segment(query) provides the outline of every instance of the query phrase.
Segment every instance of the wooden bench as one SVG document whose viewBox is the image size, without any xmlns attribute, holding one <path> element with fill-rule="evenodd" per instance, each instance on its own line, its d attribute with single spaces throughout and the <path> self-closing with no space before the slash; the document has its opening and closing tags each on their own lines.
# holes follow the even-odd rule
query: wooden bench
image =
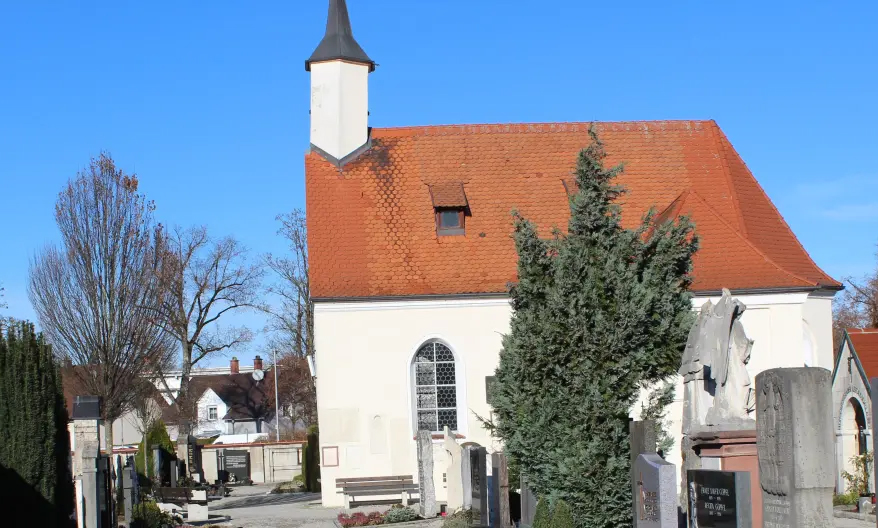
<svg viewBox="0 0 878 528">
<path fill-rule="evenodd" d="M 191 504 L 206 504 L 208 500 L 207 495 L 207 490 L 193 490 L 193 488 L 177 487 L 161 487 L 156 490 L 156 495 L 159 502 L 178 505 Z M 201 491 L 198 498 L 193 498 L 193 491 Z"/>
<path fill-rule="evenodd" d="M 336 478 L 336 486 L 344 495 L 345 508 L 349 509 L 354 502 L 354 497 L 400 495 L 402 504 L 408 507 L 410 495 L 418 492 L 418 485 L 414 484 L 412 475 L 403 475 L 400 476 L 362 477 L 350 478 Z M 356 503 L 361 504 L 367 501 L 356 501 Z"/>
</svg>

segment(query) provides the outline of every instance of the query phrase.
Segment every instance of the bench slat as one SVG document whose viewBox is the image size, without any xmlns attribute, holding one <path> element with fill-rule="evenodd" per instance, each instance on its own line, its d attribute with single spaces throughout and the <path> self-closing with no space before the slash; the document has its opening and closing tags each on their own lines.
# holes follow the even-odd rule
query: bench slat
<svg viewBox="0 0 878 528">
<path fill-rule="evenodd" d="M 402 486 L 414 484 L 411 480 L 407 481 L 395 481 L 373 482 L 355 483 L 349 484 L 345 484 L 339 487 L 345 489 L 355 489 L 359 488 L 380 487 L 385 487 Z"/>
<path fill-rule="evenodd" d="M 397 495 L 405 491 L 409 493 L 413 492 L 417 493 L 417 486 L 412 489 L 382 489 L 364 490 L 348 494 L 354 497 L 359 496 L 365 496 L 388 495 Z"/>
<path fill-rule="evenodd" d="M 336 481 L 337 487 L 339 484 L 350 483 L 370 482 L 387 481 L 396 481 L 413 480 L 413 475 L 398 475 L 396 476 L 363 477 L 343 478 L 337 478 Z"/>
</svg>

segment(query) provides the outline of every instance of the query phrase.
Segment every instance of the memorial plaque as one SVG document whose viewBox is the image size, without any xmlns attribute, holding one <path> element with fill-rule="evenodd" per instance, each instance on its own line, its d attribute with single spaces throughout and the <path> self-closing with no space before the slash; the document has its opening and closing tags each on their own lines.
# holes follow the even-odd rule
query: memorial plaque
<svg viewBox="0 0 878 528">
<path fill-rule="evenodd" d="M 701 528 L 750 528 L 752 521 L 750 490 L 750 473 L 714 470 L 688 470 L 688 490 L 690 526 Z"/>
<path fill-rule="evenodd" d="M 249 451 L 241 450 L 225 450 L 224 455 L 224 469 L 229 476 L 229 481 L 240 482 L 250 478 L 250 458 Z"/>
</svg>

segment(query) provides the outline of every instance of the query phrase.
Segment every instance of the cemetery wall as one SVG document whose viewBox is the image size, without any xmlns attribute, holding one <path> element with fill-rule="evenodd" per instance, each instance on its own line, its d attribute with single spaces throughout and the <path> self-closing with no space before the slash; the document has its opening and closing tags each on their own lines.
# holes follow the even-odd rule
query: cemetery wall
<svg viewBox="0 0 878 528">
<path fill-rule="evenodd" d="M 498 363 L 502 335 L 508 331 L 511 308 L 506 298 L 474 298 L 464 299 L 315 303 L 315 344 L 317 352 L 317 392 L 322 451 L 324 462 L 321 475 L 325 483 L 333 483 L 337 477 L 416 475 L 415 418 L 411 361 L 417 349 L 429 339 L 439 339 L 452 349 L 456 358 L 460 442 L 474 442 L 487 447 L 489 453 L 501 447 L 485 433 L 475 415 L 490 416 L 485 394 L 485 377 L 493 374 Z M 751 377 L 768 368 L 809 365 L 832 369 L 831 297 L 794 293 L 736 296 L 748 307 L 741 320 L 748 336 L 755 340 L 749 370 Z M 668 461 L 682 468 L 679 450 L 683 390 L 678 383 L 677 400 L 669 410 L 670 430 L 678 442 Z M 436 451 L 436 500 L 444 500 L 441 470 L 445 465 L 442 447 Z M 341 506 L 344 500 L 332 485 L 324 485 L 323 500 L 325 506 Z M 718 297 L 695 297 L 692 309 L 698 309 L 708 298 L 717 301 Z M 632 416 L 639 417 L 639 404 L 632 409 Z"/>
</svg>

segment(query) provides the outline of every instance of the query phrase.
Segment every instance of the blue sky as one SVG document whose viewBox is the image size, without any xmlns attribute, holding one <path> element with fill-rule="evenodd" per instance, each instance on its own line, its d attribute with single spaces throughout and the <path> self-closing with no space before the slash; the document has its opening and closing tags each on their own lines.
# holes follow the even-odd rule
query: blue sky
<svg viewBox="0 0 878 528">
<path fill-rule="evenodd" d="M 670 119 L 716 119 L 817 263 L 836 278 L 862 274 L 874 267 L 878 218 L 878 40 L 874 36 L 878 2 L 866 1 L 830 4 L 813 2 L 615 2 L 482 0 L 348 0 L 356 38 L 379 66 L 370 81 L 371 125 L 392 126 L 452 123 Z M 304 205 L 303 156 L 308 146 L 309 79 L 303 63 L 323 36 L 327 0 L 298 0 L 282 2 L 6 2 L 0 9 L 0 282 L 6 289 L 7 315 L 34 317 L 26 295 L 28 259 L 45 244 L 57 241 L 52 205 L 61 186 L 101 150 L 108 150 L 122 168 L 139 173 L 142 190 L 157 203 L 157 217 L 167 225 L 206 224 L 214 235 L 236 235 L 256 254 L 285 249 L 276 232 L 275 215 Z M 263 322 L 253 314 L 244 320 L 258 330 Z"/>
</svg>

